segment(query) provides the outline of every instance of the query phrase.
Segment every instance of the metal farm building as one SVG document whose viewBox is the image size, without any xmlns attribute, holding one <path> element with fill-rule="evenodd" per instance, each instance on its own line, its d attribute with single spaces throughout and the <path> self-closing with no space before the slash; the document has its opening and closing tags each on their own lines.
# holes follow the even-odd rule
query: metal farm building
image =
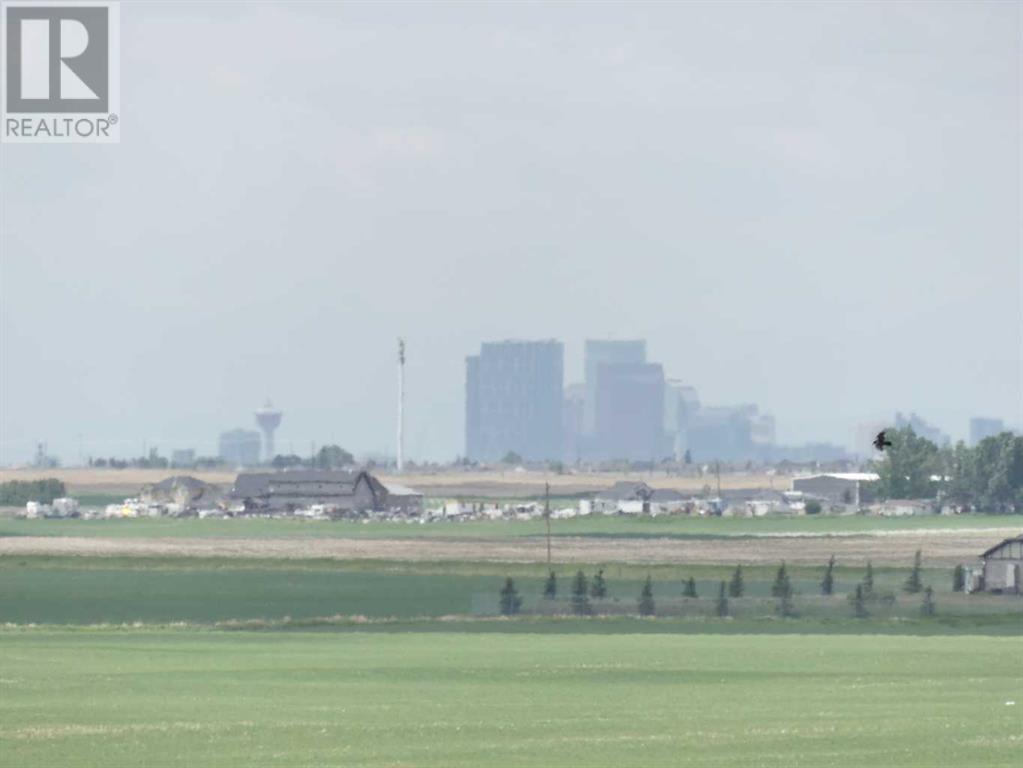
<svg viewBox="0 0 1023 768">
<path fill-rule="evenodd" d="M 835 504 L 848 504 L 860 506 L 864 487 L 879 480 L 879 476 L 874 473 L 861 473 L 827 473 L 792 479 L 792 490 L 801 492 L 810 497 L 826 500 Z"/>
</svg>

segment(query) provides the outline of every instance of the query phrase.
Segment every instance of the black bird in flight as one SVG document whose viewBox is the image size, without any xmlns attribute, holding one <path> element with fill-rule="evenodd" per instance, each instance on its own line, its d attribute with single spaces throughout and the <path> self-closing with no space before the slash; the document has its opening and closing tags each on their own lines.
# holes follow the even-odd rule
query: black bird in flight
<svg viewBox="0 0 1023 768">
<path fill-rule="evenodd" d="M 893 444 L 890 440 L 886 439 L 886 431 L 883 430 L 878 433 L 873 443 L 874 447 L 879 451 L 883 452 L 885 447 L 889 447 Z"/>
</svg>

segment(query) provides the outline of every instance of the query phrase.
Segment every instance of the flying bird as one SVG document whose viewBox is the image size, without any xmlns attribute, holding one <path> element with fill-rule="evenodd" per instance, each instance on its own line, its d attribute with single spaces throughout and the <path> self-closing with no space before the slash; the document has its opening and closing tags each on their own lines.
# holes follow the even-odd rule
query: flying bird
<svg viewBox="0 0 1023 768">
<path fill-rule="evenodd" d="M 876 450 L 883 452 L 885 447 L 889 447 L 893 444 L 890 440 L 886 439 L 886 431 L 883 430 L 878 433 L 873 443 Z"/>
</svg>

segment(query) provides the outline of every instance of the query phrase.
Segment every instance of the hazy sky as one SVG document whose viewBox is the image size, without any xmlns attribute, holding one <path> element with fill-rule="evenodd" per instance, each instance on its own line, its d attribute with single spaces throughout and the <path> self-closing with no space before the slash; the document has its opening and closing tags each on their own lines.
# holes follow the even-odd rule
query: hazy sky
<svg viewBox="0 0 1023 768">
<path fill-rule="evenodd" d="M 39 439 L 73 463 L 82 443 L 86 455 L 138 455 L 145 444 L 211 453 L 221 429 L 252 425 L 252 411 L 268 396 L 285 411 L 277 449 L 308 453 L 310 442 L 335 441 L 357 452 L 394 450 L 396 336 L 408 339 L 407 453 L 414 458 L 450 458 L 463 451 L 464 360 L 484 339 L 557 337 L 566 343 L 566 378 L 581 379 L 583 339 L 646 337 L 650 358 L 697 387 L 705 404 L 755 402 L 776 415 L 780 441 L 851 441 L 855 424 L 911 409 L 960 438 L 973 414 L 1023 421 L 1023 263 L 1021 249 L 1021 5 L 1009 2 L 587 5 L 122 3 L 122 139 L 119 145 L 6 145 L 0 148 L 2 349 L 1 462 L 28 461 Z"/>
</svg>

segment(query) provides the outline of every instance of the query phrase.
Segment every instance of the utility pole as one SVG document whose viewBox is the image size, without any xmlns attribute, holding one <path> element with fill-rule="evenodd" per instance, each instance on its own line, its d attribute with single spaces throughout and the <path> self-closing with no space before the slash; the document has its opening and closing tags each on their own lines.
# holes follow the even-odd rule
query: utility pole
<svg viewBox="0 0 1023 768">
<path fill-rule="evenodd" d="M 400 474 L 403 470 L 404 461 L 403 454 L 404 386 L 405 344 L 403 339 L 399 337 L 398 342 L 398 407 L 397 430 L 396 469 Z"/>
<path fill-rule="evenodd" d="M 550 515 L 549 492 L 549 482 L 545 482 L 545 508 L 544 515 L 546 523 L 546 538 L 547 560 L 548 569 L 551 564 L 551 548 Z"/>
<path fill-rule="evenodd" d="M 717 485 L 717 494 L 719 501 L 721 498 L 721 490 L 720 467 L 720 461 L 718 460 L 715 464 L 716 471 Z"/>
</svg>

